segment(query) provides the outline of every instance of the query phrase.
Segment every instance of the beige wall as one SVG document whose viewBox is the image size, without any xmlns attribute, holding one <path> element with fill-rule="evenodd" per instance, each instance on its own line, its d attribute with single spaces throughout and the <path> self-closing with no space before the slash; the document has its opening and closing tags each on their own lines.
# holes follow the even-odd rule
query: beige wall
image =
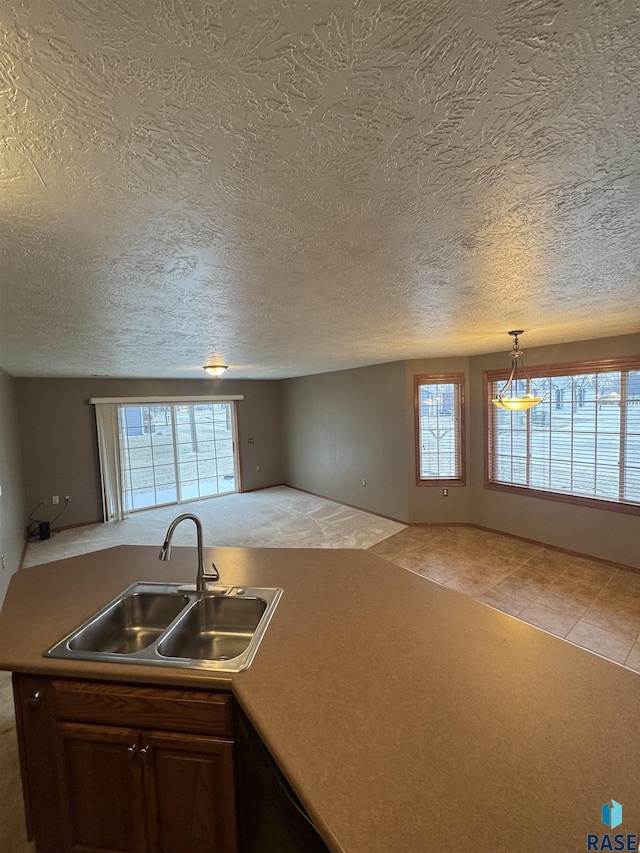
<svg viewBox="0 0 640 853">
<path fill-rule="evenodd" d="M 287 484 L 402 521 L 408 519 L 408 497 L 406 485 L 407 434 L 405 396 L 405 370 L 403 361 L 349 370 L 320 374 L 284 381 L 284 415 L 286 457 L 285 472 Z"/>
<path fill-rule="evenodd" d="M 471 375 L 470 414 L 471 420 L 470 465 L 471 503 L 470 522 L 571 550 L 640 568 L 640 516 L 493 490 L 484 488 L 484 454 L 485 446 L 482 391 L 483 371 L 509 366 L 509 340 L 504 352 L 470 358 Z M 640 334 L 536 348 L 527 348 L 525 335 L 521 340 L 526 365 L 532 366 L 595 359 L 640 355 Z"/>
<path fill-rule="evenodd" d="M 0 498 L 0 554 L 4 555 L 5 567 L 0 569 L 0 605 L 2 604 L 11 575 L 18 569 L 24 545 L 24 529 L 26 525 L 23 480 L 23 473 L 14 379 L 0 368 L 0 484 L 2 491 Z"/>
<path fill-rule="evenodd" d="M 439 358 L 407 361 L 405 367 L 405 389 L 407 413 L 407 440 L 408 453 L 406 466 L 409 507 L 409 521 L 413 523 L 468 523 L 470 508 L 470 489 L 468 476 L 469 458 L 469 422 L 468 405 L 465 405 L 466 414 L 465 421 L 467 472 L 467 484 L 463 486 L 447 486 L 448 496 L 444 498 L 441 485 L 416 485 L 416 463 L 415 459 L 416 443 L 414 411 L 414 376 L 419 375 L 430 375 L 450 373 L 463 373 L 465 378 L 465 400 L 469 394 L 469 358 Z"/>
<path fill-rule="evenodd" d="M 55 516 L 50 496 L 71 494 L 71 502 L 55 526 L 102 521 L 102 509 L 94 407 L 87 401 L 92 397 L 190 396 L 224 394 L 243 394 L 245 399 L 237 404 L 243 490 L 247 491 L 281 483 L 283 479 L 282 461 L 281 386 L 280 381 L 220 380 L 55 379 L 21 378 L 16 380 L 17 397 L 25 465 L 25 493 L 28 512 L 42 500 L 46 503 L 40 511 L 47 520 Z"/>
</svg>

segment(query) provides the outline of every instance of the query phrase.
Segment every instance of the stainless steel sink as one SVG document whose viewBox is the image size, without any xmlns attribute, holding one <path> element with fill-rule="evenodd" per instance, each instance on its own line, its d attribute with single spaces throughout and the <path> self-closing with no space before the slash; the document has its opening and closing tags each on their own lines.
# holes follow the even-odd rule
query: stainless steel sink
<svg viewBox="0 0 640 853">
<path fill-rule="evenodd" d="M 251 597 L 205 596 L 198 601 L 158 645 L 158 652 L 161 656 L 205 660 L 227 661 L 238 657 L 246 651 L 267 608 L 267 603 L 263 598 Z"/>
<path fill-rule="evenodd" d="M 219 586 L 201 593 L 185 585 L 140 582 L 131 586 L 43 654 L 50 657 L 110 662 L 174 666 L 237 672 L 249 667 L 282 593 L 280 588 L 250 588 Z"/>
<path fill-rule="evenodd" d="M 90 621 L 86 626 L 77 631 L 67 644 L 71 650 L 117 654 L 131 654 L 150 646 L 185 607 L 189 600 L 186 595 L 175 592 L 133 592 L 122 597 Z"/>
</svg>

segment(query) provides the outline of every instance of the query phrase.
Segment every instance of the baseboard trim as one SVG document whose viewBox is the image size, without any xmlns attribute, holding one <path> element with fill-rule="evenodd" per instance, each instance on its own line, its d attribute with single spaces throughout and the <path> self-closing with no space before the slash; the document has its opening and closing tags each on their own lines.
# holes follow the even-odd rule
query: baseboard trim
<svg viewBox="0 0 640 853">
<path fill-rule="evenodd" d="M 536 540 L 475 524 L 469 524 L 468 526 L 481 530 L 510 538 L 519 541 L 549 549 L 553 551 L 589 560 L 610 567 L 621 569 L 635 573 L 640 575 L 640 568 L 594 556 L 583 552 L 579 552 Z"/>
<path fill-rule="evenodd" d="M 297 491 L 316 497 L 350 508 L 354 509 L 388 520 L 401 524 L 405 526 L 409 526 L 408 522 L 389 516 L 374 511 L 360 506 L 350 504 L 325 495 L 320 494 L 285 483 L 282 484 L 282 485 Z"/>
<path fill-rule="evenodd" d="M 103 519 L 92 521 L 87 521 L 69 525 L 51 528 L 51 534 L 55 533 L 87 526 L 90 526 L 100 524 L 104 524 Z"/>
<path fill-rule="evenodd" d="M 283 486 L 291 488 L 295 487 L 290 487 L 285 483 L 275 483 L 259 487 L 243 489 L 236 494 L 245 494 L 257 491 L 260 491 L 278 487 Z"/>
</svg>

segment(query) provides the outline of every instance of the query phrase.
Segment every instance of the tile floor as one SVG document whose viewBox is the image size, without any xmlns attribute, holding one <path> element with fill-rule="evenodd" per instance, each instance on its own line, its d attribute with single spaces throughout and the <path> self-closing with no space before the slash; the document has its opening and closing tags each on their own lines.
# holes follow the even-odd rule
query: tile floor
<svg viewBox="0 0 640 853">
<path fill-rule="evenodd" d="M 185 508 L 167 507 L 139 514 L 118 525 L 98 525 L 61 532 L 46 542 L 29 545 L 25 565 L 30 566 L 121 544 L 160 544 L 169 522 L 182 510 L 196 512 L 203 519 L 206 545 L 240 545 L 258 547 L 341 547 L 364 548 L 406 569 L 451 588 L 640 673 L 640 575 L 471 527 L 409 527 L 283 487 L 263 491 L 209 500 Z M 33 853 L 34 847 L 26 841 L 19 784 L 19 773 L 8 672 L 0 674 L 0 742 L 0 796 L 3 818 L 0 822 L 0 851 L 11 853 Z M 176 533 L 176 544 L 192 544 L 193 532 L 186 527 Z"/>
<path fill-rule="evenodd" d="M 425 527 L 406 528 L 369 548 L 371 552 L 411 571 L 458 591 L 640 673 L 640 575 L 590 560 L 470 527 Z"/>
</svg>

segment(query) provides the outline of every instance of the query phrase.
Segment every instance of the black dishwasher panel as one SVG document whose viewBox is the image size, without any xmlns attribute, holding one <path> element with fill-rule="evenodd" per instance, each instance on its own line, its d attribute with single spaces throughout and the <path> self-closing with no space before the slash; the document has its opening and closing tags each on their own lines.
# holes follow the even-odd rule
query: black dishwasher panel
<svg viewBox="0 0 640 853">
<path fill-rule="evenodd" d="M 237 728 L 238 767 L 240 788 L 239 805 L 240 839 L 242 853 L 330 853 L 292 789 L 244 713 L 238 709 Z"/>
</svg>

